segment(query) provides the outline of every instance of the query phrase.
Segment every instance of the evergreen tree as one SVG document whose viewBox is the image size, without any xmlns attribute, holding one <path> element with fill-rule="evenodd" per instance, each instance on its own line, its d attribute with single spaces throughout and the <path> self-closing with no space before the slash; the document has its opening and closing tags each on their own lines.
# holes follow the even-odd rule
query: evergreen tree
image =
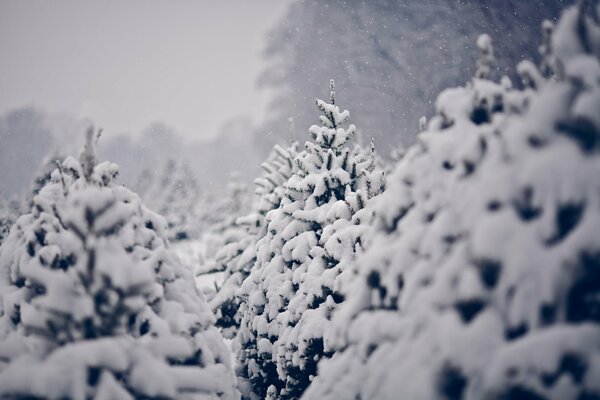
<svg viewBox="0 0 600 400">
<path fill-rule="evenodd" d="M 236 223 L 237 218 L 251 208 L 252 201 L 247 189 L 247 185 L 240 181 L 238 174 L 232 173 L 225 189 L 217 192 L 214 187 L 207 190 L 202 193 L 195 205 L 194 218 L 197 222 L 195 227 L 197 234 L 191 240 L 179 241 L 174 247 L 186 265 L 190 266 L 196 276 L 197 285 L 204 293 L 208 301 L 211 301 L 223 280 L 225 271 L 224 260 L 220 259 L 223 254 L 218 254 L 224 248 L 244 240 L 248 236 L 245 227 Z"/>
<path fill-rule="evenodd" d="M 221 234 L 231 229 L 231 227 L 236 226 L 236 222 L 237 218 L 243 215 L 252 208 L 251 192 L 247 183 L 241 180 L 241 175 L 234 171 L 230 175 L 224 193 L 219 193 L 215 191 L 207 198 L 205 206 L 206 210 L 203 220 L 208 221 L 209 230 L 216 234 Z"/>
<path fill-rule="evenodd" d="M 582 7 L 566 10 L 551 37 L 554 76 L 547 80 L 530 61 L 518 66 L 526 81 L 524 90 L 513 89 L 506 78 L 499 83 L 477 77 L 464 87 L 443 90 L 436 102 L 437 112 L 415 145 L 410 148 L 389 180 L 389 187 L 376 204 L 377 218 L 370 246 L 358 262 L 361 277 L 352 288 L 353 297 L 341 307 L 334 320 L 335 356 L 319 365 L 319 374 L 305 394 L 306 399 L 332 400 L 420 398 L 457 399 L 600 399 L 600 188 L 600 32 L 597 18 L 587 15 Z"/>
<path fill-rule="evenodd" d="M 243 281 L 250 273 L 252 266 L 256 263 L 257 253 L 256 244 L 258 240 L 266 235 L 266 215 L 270 211 L 278 208 L 284 195 L 285 184 L 293 172 L 293 161 L 298 151 L 298 143 L 294 141 L 286 150 L 276 144 L 270 157 L 262 166 L 265 174 L 255 180 L 256 210 L 252 213 L 237 219 L 236 225 L 243 228 L 244 232 L 239 240 L 226 244 L 214 257 L 214 269 L 224 272 L 224 277 L 216 295 L 210 301 L 210 305 L 217 317 L 217 326 L 221 328 L 224 335 L 228 337 L 234 337 L 239 327 L 239 320 L 238 311 L 241 299 L 237 296 L 237 292 Z"/>
<path fill-rule="evenodd" d="M 51 179 L 34 198 L 31 212 L 20 217 L 0 251 L 0 338 L 0 397 L 7 398 L 90 399 L 189 398 L 234 399 L 238 397 L 227 351 L 213 323 L 214 318 L 202 295 L 196 291 L 192 274 L 182 266 L 178 258 L 168 249 L 164 219 L 145 208 L 136 194 L 114 183 L 118 170 L 116 165 L 107 162 L 97 163 L 93 130 L 89 129 L 86 146 L 79 160 L 68 156 L 51 175 Z"/>
<path fill-rule="evenodd" d="M 285 186 L 285 192 L 279 207 L 266 214 L 266 236 L 259 240 L 257 259 L 249 277 L 244 281 L 241 290 L 244 301 L 240 307 L 241 325 L 238 335 L 240 375 L 250 383 L 248 398 L 298 399 L 316 373 L 316 365 L 320 358 L 331 356 L 331 348 L 323 338 L 329 328 L 331 313 L 344 298 L 340 293 L 345 282 L 351 279 L 353 272 L 348 266 L 362 246 L 362 236 L 371 218 L 371 213 L 366 207 L 368 200 L 383 190 L 383 175 L 375 167 L 374 151 L 364 151 L 358 146 L 350 148 L 349 143 L 356 131 L 355 126 L 341 127 L 349 118 L 348 110 L 341 112 L 335 102 L 334 84 L 331 80 L 330 103 L 317 99 L 317 105 L 322 114 L 320 126 L 312 125 L 309 130 L 312 140 L 305 143 L 306 149 L 295 156 L 292 173 Z"/>
<path fill-rule="evenodd" d="M 164 217 L 167 221 L 169 240 L 173 242 L 191 239 L 199 237 L 201 221 L 197 213 L 197 206 L 200 196 L 198 184 L 194 175 L 186 163 L 170 159 L 165 164 L 161 175 L 155 179 L 150 171 L 144 170 L 138 180 L 138 185 L 141 191 L 140 195 L 147 200 L 150 208 Z"/>
<path fill-rule="evenodd" d="M 199 205 L 202 210 L 201 219 L 206 228 L 201 237 L 202 255 L 202 261 L 197 270 L 197 274 L 206 276 L 225 271 L 225 265 L 221 258 L 224 254 L 219 254 L 224 248 L 244 240 L 247 236 L 245 227 L 237 223 L 237 219 L 249 211 L 252 207 L 252 198 L 250 194 L 248 185 L 241 181 L 238 173 L 231 174 L 224 193 L 209 192 Z"/>
</svg>

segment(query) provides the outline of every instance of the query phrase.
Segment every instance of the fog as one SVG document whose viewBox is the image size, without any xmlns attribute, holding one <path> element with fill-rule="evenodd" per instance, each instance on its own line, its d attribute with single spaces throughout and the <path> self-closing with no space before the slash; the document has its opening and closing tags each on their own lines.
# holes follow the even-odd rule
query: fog
<svg viewBox="0 0 600 400">
<path fill-rule="evenodd" d="M 287 1 L 262 0 L 250 2 L 238 1 L 217 2 L 117 1 L 102 2 L 61 0 L 50 2 L 32 0 L 20 1 L 0 1 L 0 57 L 3 61 L 0 72 L 0 114 L 25 105 L 34 106 L 50 113 L 67 113 L 75 117 L 87 117 L 101 125 L 108 136 L 120 133 L 137 134 L 154 121 L 161 121 L 175 128 L 185 139 L 204 140 L 214 137 L 223 121 L 240 113 L 259 118 L 263 112 L 267 94 L 256 90 L 255 78 L 264 63 L 261 56 L 265 33 L 284 11 Z"/>
<path fill-rule="evenodd" d="M 336 78 L 338 98 L 350 111 L 363 143 L 374 137 L 379 152 L 386 158 L 392 149 L 413 143 L 419 116 L 432 114 L 436 95 L 444 88 L 461 84 L 472 76 L 476 55 L 475 39 L 481 32 L 489 32 L 494 38 L 497 63 L 495 76 L 506 74 L 515 79 L 514 65 L 527 54 L 537 54 L 542 19 L 555 19 L 564 6 L 563 2 L 444 3 L 428 1 L 420 3 L 345 1 L 328 2 L 262 0 L 258 1 L 198 2 L 184 1 L 173 4 L 162 1 L 95 2 L 62 0 L 53 2 L 0 0 L 0 145 L 0 157 L 4 173 L 0 178 L 0 194 L 4 197 L 21 196 L 30 186 L 34 175 L 48 155 L 78 155 L 86 126 L 92 124 L 103 129 L 100 145 L 101 156 L 120 165 L 121 182 L 134 188 L 143 169 L 158 174 L 168 159 L 176 159 L 189 164 L 205 191 L 221 190 L 235 171 L 250 185 L 273 144 L 287 142 L 292 135 L 303 144 L 308 127 L 318 121 L 313 98 L 327 96 L 329 78 Z"/>
</svg>

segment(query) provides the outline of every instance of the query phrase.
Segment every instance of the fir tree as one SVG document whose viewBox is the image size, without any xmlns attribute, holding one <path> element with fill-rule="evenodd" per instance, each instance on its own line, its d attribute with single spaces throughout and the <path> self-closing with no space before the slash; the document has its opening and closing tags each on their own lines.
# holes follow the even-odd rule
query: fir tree
<svg viewBox="0 0 600 400">
<path fill-rule="evenodd" d="M 363 151 L 358 145 L 350 149 L 349 144 L 356 131 L 355 125 L 341 126 L 350 118 L 347 110 L 341 112 L 335 102 L 335 86 L 331 80 L 330 103 L 317 99 L 317 106 L 321 113 L 321 126 L 312 125 L 309 130 L 312 140 L 305 143 L 306 149 L 295 156 L 292 174 L 286 183 L 284 196 L 279 207 L 266 214 L 266 234 L 258 243 L 257 261 L 249 277 L 244 281 L 241 291 L 244 301 L 240 308 L 241 324 L 238 336 L 240 375 L 249 381 L 252 393 L 247 393 L 248 397 L 289 399 L 299 398 L 316 372 L 316 365 L 320 358 L 331 356 L 331 349 L 324 337 L 329 327 L 332 312 L 343 299 L 341 291 L 355 272 L 348 266 L 362 246 L 362 236 L 371 218 L 371 213 L 366 207 L 369 200 L 383 189 L 383 175 L 375 167 L 374 151 Z"/>
<path fill-rule="evenodd" d="M 192 274 L 182 266 L 179 260 L 167 247 L 164 219 L 145 208 L 136 194 L 114 183 L 118 170 L 116 165 L 106 162 L 97 164 L 94 132 L 90 129 L 80 160 L 68 156 L 51 175 L 51 179 L 34 198 L 31 212 L 20 217 L 0 251 L 0 293 L 2 297 L 0 317 L 0 360 L 0 393 L 3 398 L 94 399 L 173 398 L 196 398 L 201 395 L 211 398 L 234 399 L 238 397 L 229 363 L 229 356 L 214 325 L 214 318 L 203 297 L 195 288 Z"/>
<path fill-rule="evenodd" d="M 162 173 L 157 178 L 153 177 L 151 172 L 147 170 L 143 171 L 138 180 L 138 185 L 141 190 L 140 194 L 148 203 L 151 209 L 163 216 L 167 220 L 169 240 L 173 242 L 199 238 L 202 222 L 197 212 L 197 207 L 200 197 L 198 183 L 193 173 L 186 163 L 170 159 L 165 163 Z"/>
<path fill-rule="evenodd" d="M 294 141 L 286 150 L 276 144 L 269 159 L 262 165 L 263 175 L 255 180 L 256 210 L 252 213 L 237 219 L 236 225 L 243 228 L 244 232 L 239 240 L 227 244 L 215 255 L 213 268 L 224 272 L 224 277 L 215 297 L 210 300 L 210 304 L 217 317 L 217 326 L 223 330 L 223 334 L 228 337 L 234 337 L 239 327 L 239 318 L 238 311 L 241 300 L 237 292 L 243 281 L 250 273 L 252 266 L 256 263 L 257 253 L 256 244 L 258 240 L 266 235 L 266 216 L 269 211 L 279 208 L 285 191 L 285 184 L 293 172 L 293 161 L 298 151 L 298 143 Z"/>
<path fill-rule="evenodd" d="M 547 80 L 530 61 L 517 67 L 528 83 L 522 91 L 511 87 L 505 78 L 501 83 L 475 78 L 467 86 L 444 90 L 436 100 L 437 113 L 398 165 L 378 203 L 376 222 L 371 245 L 358 262 L 361 279 L 356 279 L 352 298 L 342 306 L 335 319 L 336 356 L 319 364 L 319 374 L 305 394 L 306 399 L 332 400 L 420 398 L 457 399 L 588 399 L 600 398 L 600 237 L 597 233 L 600 220 L 600 79 L 600 29 L 597 18 L 584 14 L 582 6 L 566 10 L 551 37 L 551 57 L 562 72 Z"/>
<path fill-rule="evenodd" d="M 199 204 L 202 209 L 201 220 L 206 227 L 200 240 L 202 248 L 202 260 L 197 269 L 197 275 L 207 277 L 226 270 L 223 257 L 228 257 L 222 250 L 243 240 L 247 237 L 246 228 L 237 222 L 237 219 L 250 210 L 253 204 L 248 185 L 241 181 L 238 173 L 232 172 L 224 192 L 209 192 Z"/>
<path fill-rule="evenodd" d="M 237 218 L 243 215 L 251 209 L 252 205 L 251 194 L 250 189 L 248 184 L 242 180 L 240 174 L 235 171 L 230 174 L 224 193 L 213 192 L 207 199 L 206 210 L 206 215 L 203 219 L 208 221 L 209 230 L 215 234 L 222 234 L 235 227 Z"/>
</svg>

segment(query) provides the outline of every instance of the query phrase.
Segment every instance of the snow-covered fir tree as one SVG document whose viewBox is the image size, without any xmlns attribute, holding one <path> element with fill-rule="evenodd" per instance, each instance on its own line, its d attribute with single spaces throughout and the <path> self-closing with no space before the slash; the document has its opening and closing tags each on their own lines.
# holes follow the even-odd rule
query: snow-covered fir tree
<svg viewBox="0 0 600 400">
<path fill-rule="evenodd" d="M 505 78 L 500 83 L 475 78 L 464 87 L 443 90 L 436 102 L 437 113 L 390 177 L 388 190 L 378 199 L 375 234 L 367 251 L 358 261 L 361 278 L 356 280 L 351 297 L 335 315 L 335 357 L 319 364 L 319 374 L 303 397 L 310 400 L 401 399 L 600 399 L 600 178 L 600 28 L 595 17 L 585 14 L 582 8 L 572 8 L 564 13 L 550 39 L 554 77 L 546 80 L 531 61 L 518 65 L 527 83 L 525 90 L 515 90 Z"/>
<path fill-rule="evenodd" d="M 228 245 L 242 241 L 248 236 L 246 228 L 236 222 L 237 218 L 250 210 L 253 202 L 247 186 L 240 178 L 238 173 L 230 173 L 230 179 L 224 187 L 219 190 L 214 187 L 208 187 L 200 193 L 199 199 L 195 206 L 195 218 L 197 225 L 198 237 L 178 242 L 174 244 L 173 248 L 181 258 L 183 262 L 193 270 L 197 278 L 197 285 L 203 292 L 208 302 L 214 297 L 222 282 L 225 272 L 225 266 L 218 253 Z"/>
<path fill-rule="evenodd" d="M 238 217 L 242 216 L 251 210 L 254 202 L 248 185 L 240 179 L 239 174 L 234 171 L 226 185 L 224 191 L 208 191 L 199 203 L 200 213 L 200 219 L 205 226 L 204 231 L 200 240 L 202 249 L 202 258 L 197 268 L 197 274 L 206 276 L 223 272 L 225 267 L 218 253 L 224 248 L 231 244 L 241 241 L 247 237 L 246 228 L 237 222 Z"/>
<path fill-rule="evenodd" d="M 245 300 L 240 307 L 241 320 L 238 341 L 239 375 L 249 383 L 244 394 L 247 398 L 292 399 L 299 398 L 316 373 L 316 364 L 321 358 L 330 356 L 332 349 L 324 338 L 330 326 L 331 313 L 343 299 L 341 292 L 345 283 L 351 280 L 354 272 L 349 265 L 362 246 L 363 235 L 373 215 L 366 207 L 369 200 L 383 190 L 383 174 L 375 168 L 374 149 L 364 151 L 358 145 L 351 148 L 349 144 L 356 131 L 355 125 L 341 126 L 350 118 L 347 110 L 341 111 L 335 103 L 334 85 L 332 80 L 330 102 L 316 100 L 321 114 L 321 126 L 312 125 L 309 130 L 312 140 L 306 142 L 305 149 L 296 156 L 291 176 L 286 183 L 284 196 L 279 207 L 266 214 L 267 234 L 257 244 L 258 251 L 256 263 L 240 291 Z"/>
<path fill-rule="evenodd" d="M 52 174 L 51 179 L 34 198 L 31 212 L 20 217 L 0 250 L 0 398 L 93 399 L 186 399 L 235 399 L 239 397 L 230 363 L 230 356 L 214 324 L 215 319 L 202 295 L 195 288 L 193 276 L 167 247 L 166 224 L 163 218 L 144 207 L 136 193 L 114 183 L 118 167 L 108 162 L 96 163 L 94 130 L 89 129 L 86 146 L 79 160 L 67 157 Z"/>
<path fill-rule="evenodd" d="M 269 211 L 279 208 L 285 192 L 285 184 L 290 177 L 294 166 L 293 161 L 298 152 L 298 144 L 295 140 L 287 149 L 276 144 L 269 159 L 260 166 L 264 171 L 263 175 L 255 180 L 256 209 L 252 213 L 237 219 L 236 224 L 244 229 L 242 236 L 239 240 L 227 244 L 214 256 L 214 268 L 224 271 L 224 276 L 216 295 L 211 299 L 209 303 L 217 318 L 217 325 L 226 337 L 234 337 L 239 326 L 239 314 L 237 313 L 241 299 L 237 292 L 245 278 L 249 275 L 252 267 L 256 263 L 257 253 L 256 244 L 258 240 L 264 237 L 267 232 L 266 216 Z"/>
<path fill-rule="evenodd" d="M 161 215 L 166 219 L 168 227 L 168 237 L 170 241 L 178 241 L 191 239 L 199 236 L 201 223 L 200 218 L 197 214 L 197 206 L 200 195 L 198 183 L 192 171 L 186 163 L 170 159 L 166 162 L 160 176 L 154 176 L 150 170 L 143 170 L 138 180 L 139 194 L 146 201 L 151 209 Z"/>
<path fill-rule="evenodd" d="M 253 205 L 251 189 L 247 182 L 243 181 L 240 175 L 237 171 L 233 171 L 230 175 L 224 190 L 219 191 L 215 190 L 208 194 L 204 201 L 204 206 L 205 212 L 202 219 L 207 223 L 210 231 L 216 234 L 220 234 L 229 230 L 236 225 L 237 218 L 243 215 L 251 210 Z"/>
</svg>

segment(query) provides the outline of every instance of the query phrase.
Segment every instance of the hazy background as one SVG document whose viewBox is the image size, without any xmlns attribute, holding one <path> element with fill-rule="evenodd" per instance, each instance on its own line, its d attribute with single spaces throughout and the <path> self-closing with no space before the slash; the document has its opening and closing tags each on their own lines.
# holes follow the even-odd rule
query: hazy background
<svg viewBox="0 0 600 400">
<path fill-rule="evenodd" d="M 488 32 L 493 38 L 498 61 L 496 75 L 509 74 L 518 85 L 514 72 L 506 67 L 522 59 L 524 54 L 534 54 L 541 38 L 539 26 L 544 18 L 555 19 L 569 1 L 449 1 L 335 0 L 171 1 L 147 0 L 108 1 L 40 0 L 0 0 L 0 196 L 9 197 L 25 193 L 45 156 L 77 154 L 85 126 L 92 122 L 105 129 L 101 143 L 102 156 L 120 164 L 123 183 L 134 187 L 143 169 L 159 174 L 166 160 L 173 158 L 189 164 L 205 190 L 220 190 L 234 170 L 241 171 L 240 179 L 251 182 L 271 146 L 294 136 L 303 143 L 308 126 L 319 121 L 313 98 L 328 96 L 328 79 L 336 78 L 339 105 L 348 108 L 364 142 L 373 136 L 383 156 L 394 147 L 410 144 L 414 139 L 418 117 L 431 114 L 436 95 L 445 87 L 462 83 L 472 76 L 477 52 L 474 43 L 479 33 Z M 290 132 L 289 116 L 294 119 L 295 132 Z"/>
<path fill-rule="evenodd" d="M 246 114 L 261 118 L 267 98 L 266 92 L 256 90 L 256 77 L 265 63 L 261 56 L 266 32 L 282 15 L 289 1 L 260 0 L 246 1 L 161 1 L 135 0 L 119 1 L 53 0 L 1 0 L 0 5 L 0 57 L 2 61 L 0 79 L 0 114 L 24 105 L 38 107 L 50 113 L 66 113 L 75 117 L 88 117 L 102 126 L 108 136 L 123 132 L 138 134 L 153 121 L 162 121 L 172 127 L 188 140 L 201 140 L 214 137 L 223 121 L 236 114 Z"/>
</svg>

